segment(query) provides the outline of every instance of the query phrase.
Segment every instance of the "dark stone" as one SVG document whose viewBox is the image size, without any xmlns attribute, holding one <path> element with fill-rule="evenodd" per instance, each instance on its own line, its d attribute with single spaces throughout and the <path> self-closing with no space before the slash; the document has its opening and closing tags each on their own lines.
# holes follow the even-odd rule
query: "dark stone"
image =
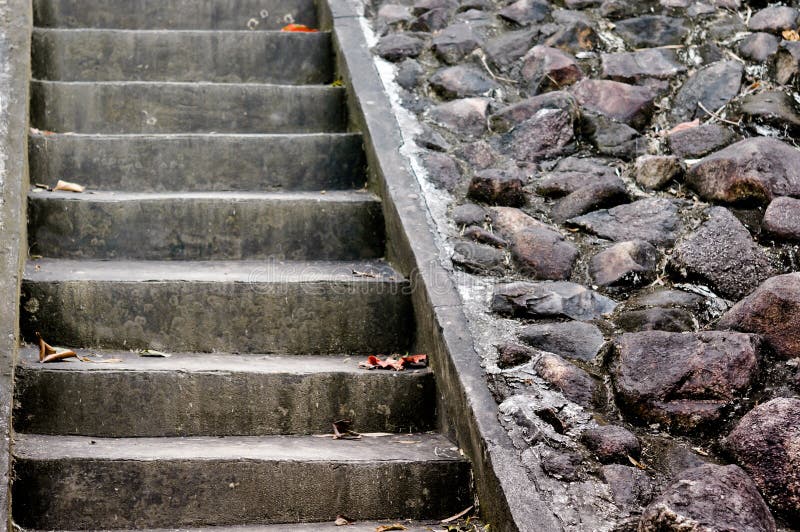
<svg viewBox="0 0 800 532">
<path fill-rule="evenodd" d="M 717 62 L 700 69 L 689 77 L 678 92 L 672 103 L 671 118 L 676 123 L 709 116 L 700 106 L 711 112 L 715 112 L 738 94 L 740 89 L 744 70 L 740 62 L 731 60 Z"/>
<path fill-rule="evenodd" d="M 777 398 L 757 406 L 743 417 L 735 428 L 724 441 L 724 447 L 750 475 L 769 504 L 791 522 L 797 523 L 800 518 L 800 467 L 798 467 L 798 449 L 800 449 L 800 398 Z"/>
<path fill-rule="evenodd" d="M 800 42 L 794 41 L 785 41 L 781 43 L 772 65 L 772 70 L 778 83 L 785 85 L 792 83 L 796 86 L 800 80 L 798 74 L 800 74 Z"/>
<path fill-rule="evenodd" d="M 428 10 L 409 23 L 409 29 L 413 31 L 429 32 L 433 32 L 447 27 L 453 13 L 451 9 L 441 8 Z"/>
<path fill-rule="evenodd" d="M 544 45 L 560 49 L 574 54 L 584 51 L 591 51 L 598 47 L 600 41 L 599 37 L 594 29 L 589 23 L 582 20 L 575 20 L 558 25 L 559 29 L 543 41 Z"/>
<path fill-rule="evenodd" d="M 678 332 L 691 331 L 695 330 L 695 321 L 692 313 L 680 308 L 667 308 L 656 307 L 648 309 L 623 311 L 619 314 L 614 321 L 617 327 L 626 332 L 659 331 Z"/>
<path fill-rule="evenodd" d="M 697 51 L 703 64 L 708 65 L 721 61 L 727 58 L 725 50 L 713 42 L 705 42 L 698 46 Z"/>
<path fill-rule="evenodd" d="M 496 163 L 497 157 L 492 147 L 485 141 L 481 140 L 462 145 L 456 150 L 455 155 L 464 160 L 473 168 L 480 170 L 488 168 Z"/>
<path fill-rule="evenodd" d="M 572 482 L 580 480 L 581 476 L 580 467 L 582 460 L 581 456 L 577 453 L 568 451 L 554 449 L 546 447 L 541 456 L 541 467 L 544 472 L 555 479 L 567 482 Z"/>
<path fill-rule="evenodd" d="M 507 269 L 505 262 L 505 256 L 503 252 L 494 247 L 474 242 L 460 242 L 454 245 L 454 253 L 452 257 L 452 263 L 461 269 L 470 273 L 494 275 L 503 275 Z"/>
<path fill-rule="evenodd" d="M 411 12 L 415 17 L 435 9 L 444 9 L 455 10 L 459 4 L 458 0 L 418 0 L 413 3 Z"/>
<path fill-rule="evenodd" d="M 513 207 L 522 207 L 526 202 L 526 198 L 522 188 L 524 183 L 520 177 L 501 170 L 492 169 L 481 171 L 475 174 L 470 184 L 468 195 L 471 199 L 491 204 Z"/>
<path fill-rule="evenodd" d="M 552 219 L 559 224 L 569 219 L 597 209 L 612 207 L 629 201 L 628 191 L 620 179 L 597 184 L 584 186 L 562 198 L 556 202 L 551 212 Z"/>
<path fill-rule="evenodd" d="M 747 390 L 758 373 L 758 336 L 731 332 L 708 331 L 693 333 L 679 333 L 656 331 L 623 334 L 615 340 L 610 369 L 618 403 L 629 413 L 648 423 L 663 423 L 676 432 L 688 432 L 698 428 L 705 428 L 722 416 L 725 410 L 736 402 L 737 395 Z"/>
<path fill-rule="evenodd" d="M 497 15 L 503 19 L 519 26 L 527 26 L 533 23 L 540 23 L 550 14 L 550 7 L 547 1 L 541 0 L 517 0 L 517 1 L 500 10 Z"/>
<path fill-rule="evenodd" d="M 699 126 L 681 130 L 668 135 L 668 142 L 672 153 L 681 158 L 688 158 L 692 159 L 701 157 L 723 148 L 737 140 L 737 135 L 729 129 L 721 125 L 713 124 L 704 124 Z"/>
<path fill-rule="evenodd" d="M 765 231 L 772 236 L 781 239 L 795 241 L 800 241 L 800 200 L 794 198 L 784 197 L 780 197 L 773 200 L 766 209 L 763 220 L 762 226 Z"/>
<path fill-rule="evenodd" d="M 639 458 L 641 451 L 641 447 L 638 438 L 631 432 L 623 427 L 612 425 L 604 425 L 585 430 L 581 435 L 580 440 L 596 457 L 601 463 L 629 463 L 628 457 Z"/>
<path fill-rule="evenodd" d="M 737 14 L 733 14 L 719 16 L 709 22 L 707 32 L 707 39 L 713 41 L 726 41 L 736 34 L 746 32 L 747 28 L 741 18 Z"/>
<path fill-rule="evenodd" d="M 760 125 L 766 125 L 781 131 L 785 131 L 793 135 L 800 133 L 800 111 L 797 103 L 788 93 L 780 91 L 766 91 L 761 93 L 747 95 L 740 101 L 739 111 L 743 116 L 745 123 L 751 126 Z"/>
<path fill-rule="evenodd" d="M 544 159 L 565 155 L 574 152 L 576 148 L 574 131 L 575 115 L 570 110 L 548 109 L 542 109 L 530 118 L 519 124 L 503 137 L 501 151 L 511 155 L 518 160 L 533 162 Z"/>
<path fill-rule="evenodd" d="M 779 357 L 788 359 L 800 356 L 800 285 L 800 273 L 795 272 L 770 278 L 748 296 L 740 301 L 721 318 L 718 327 L 759 334 Z"/>
<path fill-rule="evenodd" d="M 650 89 L 608 80 L 601 80 L 583 79 L 570 90 L 580 105 L 586 109 L 630 125 L 634 127 L 643 127 L 649 120 L 653 110 L 655 95 Z"/>
<path fill-rule="evenodd" d="M 594 283 L 600 286 L 616 286 L 620 285 L 633 286 L 638 286 L 654 279 L 659 257 L 659 252 L 654 246 L 647 242 L 640 240 L 634 240 L 617 243 L 595 255 L 590 262 L 589 271 Z"/>
<path fill-rule="evenodd" d="M 584 115 L 583 132 L 601 155 L 616 157 L 627 160 L 631 160 L 646 152 L 647 141 L 638 131 L 625 124 L 617 122 L 605 116 L 586 113 Z"/>
<path fill-rule="evenodd" d="M 652 484 L 648 475 L 638 468 L 616 464 L 609 464 L 602 467 L 603 478 L 610 487 L 614 503 L 628 513 L 636 513 L 641 511 L 642 507 L 648 504 L 652 498 L 653 494 Z"/>
<path fill-rule="evenodd" d="M 490 116 L 490 123 L 493 131 L 501 133 L 506 132 L 525 121 L 533 117 L 540 111 L 544 109 L 565 110 L 574 116 L 578 114 L 577 104 L 572 96 L 567 92 L 556 91 L 532 97 L 502 108 Z"/>
<path fill-rule="evenodd" d="M 777 52 L 779 44 L 778 38 L 768 33 L 758 32 L 747 36 L 739 44 L 739 53 L 742 57 L 758 62 L 762 62 L 767 60 L 771 56 Z"/>
<path fill-rule="evenodd" d="M 692 188 L 705 200 L 733 203 L 744 201 L 766 202 L 777 196 L 793 196 L 800 195 L 800 151 L 776 139 L 757 137 L 743 140 L 704 158 L 687 171 L 686 182 Z"/>
<path fill-rule="evenodd" d="M 535 94 L 559 89 L 573 84 L 584 76 L 574 57 L 556 48 L 538 45 L 530 49 L 522 60 L 521 74 L 528 88 Z"/>
<path fill-rule="evenodd" d="M 605 341 L 603 334 L 595 325 L 577 321 L 564 322 L 529 325 L 520 331 L 519 338 L 527 344 L 541 350 L 557 354 L 564 357 L 590 362 L 594 361 Z"/>
<path fill-rule="evenodd" d="M 682 277 L 701 281 L 726 298 L 737 300 L 748 294 L 763 281 L 776 273 L 767 256 L 753 240 L 749 232 L 730 211 L 723 207 L 711 207 L 708 212 L 708 218 L 696 231 L 685 237 L 674 248 L 670 264 Z"/>
<path fill-rule="evenodd" d="M 676 180 L 681 178 L 684 172 L 684 168 L 679 159 L 674 156 L 668 156 L 646 155 L 637 159 L 635 165 L 635 178 L 637 183 L 646 189 L 657 190 L 662 188 L 671 181 Z"/>
<path fill-rule="evenodd" d="M 489 99 L 481 98 L 465 98 L 437 105 L 430 109 L 429 114 L 431 119 L 454 133 L 469 136 L 479 136 L 485 132 Z"/>
<path fill-rule="evenodd" d="M 518 59 L 524 56 L 535 42 L 539 34 L 538 30 L 522 30 L 502 34 L 488 40 L 484 48 L 488 58 L 498 69 L 505 70 L 512 66 Z"/>
<path fill-rule="evenodd" d="M 781 6 L 773 6 L 759 11 L 751 17 L 748 26 L 751 31 L 759 31 L 779 34 L 785 30 L 797 29 L 798 10 L 794 8 Z"/>
<path fill-rule="evenodd" d="M 503 369 L 520 365 L 528 362 L 536 354 L 530 348 L 513 344 L 505 344 L 497 347 L 498 353 L 498 367 Z"/>
<path fill-rule="evenodd" d="M 565 0 L 565 6 L 570 9 L 584 9 L 599 6 L 603 0 Z"/>
<path fill-rule="evenodd" d="M 534 369 L 541 378 L 560 391 L 567 399 L 585 407 L 591 407 L 594 397 L 597 392 L 598 383 L 589 373 L 582 369 L 554 354 L 543 354 L 534 365 Z"/>
<path fill-rule="evenodd" d="M 450 145 L 441 135 L 425 125 L 422 125 L 422 132 L 415 137 L 415 140 L 419 146 L 433 151 L 446 152 L 450 150 Z"/>
<path fill-rule="evenodd" d="M 417 57 L 425 47 L 425 41 L 415 36 L 403 33 L 392 33 L 381 38 L 377 45 L 376 50 L 379 56 L 389 61 L 398 62 L 410 57 Z"/>
<path fill-rule="evenodd" d="M 607 166 L 603 160 L 588 158 L 569 157 L 562 159 L 550 173 L 544 174 L 536 186 L 536 193 L 548 197 L 560 197 L 574 192 L 584 187 L 608 183 L 622 183 L 621 179 L 616 175 L 614 168 Z"/>
<path fill-rule="evenodd" d="M 388 27 L 401 27 L 412 19 L 412 16 L 407 6 L 396 4 L 383 4 L 377 12 L 376 19 L 377 26 L 381 31 Z"/>
<path fill-rule="evenodd" d="M 417 87 L 425 74 L 422 66 L 416 60 L 408 58 L 399 63 L 396 78 L 397 83 L 403 88 L 410 91 Z"/>
<path fill-rule="evenodd" d="M 677 215 L 678 210 L 674 201 L 664 198 L 649 198 L 605 210 L 601 210 L 569 220 L 569 223 L 601 237 L 615 241 L 638 240 L 644 240 L 656 246 L 672 245 L 683 225 Z"/>
<path fill-rule="evenodd" d="M 567 318 L 583 321 L 598 319 L 612 312 L 617 305 L 614 301 L 579 284 L 561 281 L 536 283 L 520 282 L 496 285 L 491 305 L 493 312 L 525 318 Z"/>
<path fill-rule="evenodd" d="M 500 248 L 504 248 L 508 245 L 505 240 L 493 233 L 479 226 L 471 226 L 464 230 L 463 235 L 464 237 L 484 244 L 488 244 Z"/>
<path fill-rule="evenodd" d="M 679 290 L 657 288 L 650 292 L 640 292 L 629 299 L 626 303 L 626 307 L 631 308 L 664 307 L 676 307 L 685 308 L 696 311 L 701 309 L 704 303 L 704 298 L 696 294 Z"/>
<path fill-rule="evenodd" d="M 733 465 L 723 466 L 712 464 L 706 464 L 695 468 L 684 470 L 645 510 L 640 521 L 639 532 L 723 532 L 738 531 L 759 532 L 776 532 L 774 520 L 750 477 L 740 467 Z"/>
<path fill-rule="evenodd" d="M 443 97 L 451 99 L 485 95 L 499 86 L 476 67 L 460 65 L 457 66 L 447 67 L 437 70 L 429 79 L 429 83 L 432 89 Z"/>
<path fill-rule="evenodd" d="M 627 18 L 645 14 L 658 7 L 658 0 L 638 0 L 634 3 L 627 0 L 604 0 L 600 8 L 600 14 L 604 17 L 616 20 L 617 19 Z"/>
<path fill-rule="evenodd" d="M 480 39 L 475 33 L 470 25 L 465 23 L 460 23 L 451 25 L 438 33 L 434 38 L 432 42 L 432 49 L 437 58 L 447 64 L 455 64 L 481 45 Z"/>
<path fill-rule="evenodd" d="M 645 78 L 670 79 L 675 76 L 686 72 L 686 68 L 678 60 L 676 50 L 666 49 L 647 49 L 639 51 L 619 53 L 601 54 L 602 66 L 602 76 L 617 81 L 629 83 L 636 83 Z"/>
<path fill-rule="evenodd" d="M 452 215 L 454 221 L 457 226 L 463 226 L 480 225 L 485 222 L 488 211 L 482 207 L 471 203 L 467 203 L 454 207 Z"/>
<path fill-rule="evenodd" d="M 423 165 L 428 173 L 431 180 L 438 188 L 442 188 L 452 192 L 460 183 L 462 178 L 461 171 L 453 158 L 443 153 L 435 152 L 426 152 L 421 155 Z"/>
<path fill-rule="evenodd" d="M 681 44 L 689 33 L 689 28 L 685 20 L 681 18 L 675 18 L 659 15 L 645 15 L 639 17 L 617 21 L 615 30 L 632 48 L 647 48 Z"/>
</svg>

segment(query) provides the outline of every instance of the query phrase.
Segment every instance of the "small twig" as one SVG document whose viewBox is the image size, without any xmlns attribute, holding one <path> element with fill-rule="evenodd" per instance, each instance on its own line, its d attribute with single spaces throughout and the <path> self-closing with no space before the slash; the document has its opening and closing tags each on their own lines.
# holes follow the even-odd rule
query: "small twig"
<svg viewBox="0 0 800 532">
<path fill-rule="evenodd" d="M 515 84 L 519 83 L 517 81 L 499 76 L 494 73 L 489 66 L 486 60 L 485 55 L 479 48 L 474 53 L 480 60 L 482 64 L 491 77 L 498 81 L 502 81 Z"/>
<path fill-rule="evenodd" d="M 716 112 L 710 111 L 704 106 L 702 102 L 698 102 L 698 106 L 710 116 L 724 123 L 735 126 L 739 127 L 741 123 L 737 122 L 733 122 L 722 117 Z"/>
</svg>

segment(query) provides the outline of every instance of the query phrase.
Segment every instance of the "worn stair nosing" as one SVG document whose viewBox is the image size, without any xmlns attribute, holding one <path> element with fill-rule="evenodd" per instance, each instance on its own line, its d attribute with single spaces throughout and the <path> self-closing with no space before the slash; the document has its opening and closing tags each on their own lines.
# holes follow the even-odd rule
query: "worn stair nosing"
<svg viewBox="0 0 800 532">
<path fill-rule="evenodd" d="M 284 203 L 299 202 L 317 202 L 321 204 L 348 203 L 380 203 L 380 197 L 366 190 L 301 191 L 268 191 L 264 192 L 252 191 L 217 191 L 209 192 L 201 191 L 149 192 L 90 190 L 82 194 L 65 191 L 48 191 L 34 188 L 29 194 L 29 198 L 41 201 L 57 201 L 86 203 L 131 202 L 139 203 L 152 201 L 156 202 L 173 201 L 178 202 L 201 201 L 227 203 L 254 202 Z"/>
</svg>

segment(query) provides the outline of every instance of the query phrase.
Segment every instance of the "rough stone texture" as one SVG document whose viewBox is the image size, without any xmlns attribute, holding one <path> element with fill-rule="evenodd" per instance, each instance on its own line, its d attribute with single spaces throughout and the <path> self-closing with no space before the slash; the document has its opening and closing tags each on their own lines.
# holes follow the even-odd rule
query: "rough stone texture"
<svg viewBox="0 0 800 532">
<path fill-rule="evenodd" d="M 469 66 L 458 65 L 440 69 L 429 78 L 429 84 L 439 94 L 449 99 L 462 98 L 473 96 L 483 96 L 499 86 L 480 70 L 475 67 Z"/>
<path fill-rule="evenodd" d="M 717 62 L 702 68 L 689 77 L 678 92 L 672 104 L 671 118 L 676 123 L 709 116 L 701 107 L 701 105 L 711 112 L 715 112 L 738 94 L 742 82 L 743 68 L 742 64 L 736 61 L 730 60 Z"/>
<path fill-rule="evenodd" d="M 579 82 L 570 90 L 580 105 L 589 110 L 628 124 L 634 127 L 643 127 L 649 119 L 652 112 L 655 95 L 650 89 L 609 80 L 600 80 L 584 79 Z"/>
<path fill-rule="evenodd" d="M 638 438 L 630 431 L 622 427 L 614 425 L 604 425 L 585 430 L 581 435 L 580 441 L 594 454 L 597 459 L 603 463 L 617 462 L 629 464 L 629 457 L 639 458 L 641 447 Z"/>
<path fill-rule="evenodd" d="M 759 405 L 745 415 L 724 441 L 723 446 L 750 475 L 769 504 L 795 523 L 800 519 L 800 456 L 797 451 L 800 446 L 800 399 L 780 397 Z"/>
<path fill-rule="evenodd" d="M 658 250 L 648 242 L 640 240 L 633 240 L 618 243 L 602 251 L 593 257 L 589 266 L 590 274 L 593 280 L 597 285 L 604 286 L 625 285 L 634 286 L 650 281 L 654 278 L 659 256 Z"/>
<path fill-rule="evenodd" d="M 750 295 L 740 301 L 721 318 L 718 327 L 754 333 L 761 335 L 769 346 L 781 357 L 787 359 L 800 356 L 800 295 L 800 273 L 795 272 L 770 278 L 757 287 Z"/>
<path fill-rule="evenodd" d="M 421 156 L 423 164 L 431 180 L 437 187 L 452 191 L 456 189 L 462 178 L 461 171 L 454 159 L 450 156 L 446 154 L 437 152 L 426 152 Z"/>
<path fill-rule="evenodd" d="M 696 311 L 702 308 L 704 300 L 702 296 L 692 293 L 680 290 L 676 290 L 661 288 L 657 288 L 649 292 L 641 292 L 628 300 L 625 305 L 629 308 L 668 307 L 669 308 L 677 307 Z"/>
<path fill-rule="evenodd" d="M 758 339 L 755 335 L 715 331 L 692 333 L 676 333 L 657 331 L 626 333 L 615 339 L 610 369 L 618 403 L 628 412 L 637 418 L 652 423 L 662 423 L 677 432 L 687 432 L 706 427 L 721 417 L 724 411 L 736 401 L 737 396 L 749 388 L 758 371 Z"/>
<path fill-rule="evenodd" d="M 645 153 L 647 142 L 638 131 L 629 126 L 602 115 L 596 115 L 587 112 L 584 116 L 585 133 L 600 154 L 629 160 Z"/>
<path fill-rule="evenodd" d="M 577 105 L 573 97 L 568 92 L 556 91 L 532 97 L 502 108 L 490 116 L 490 123 L 493 131 L 503 133 L 533 117 L 540 111 L 545 109 L 562 110 L 569 110 L 573 115 L 578 116 Z"/>
<path fill-rule="evenodd" d="M 530 118 L 519 124 L 504 137 L 502 150 L 506 153 L 513 155 L 515 159 L 525 161 L 532 161 L 568 154 L 575 150 L 574 141 L 574 115 L 570 110 L 542 109 Z"/>
<path fill-rule="evenodd" d="M 797 20 L 800 13 L 797 9 L 781 6 L 775 6 L 763 9 L 754 14 L 750 19 L 748 27 L 751 31 L 760 31 L 780 34 L 784 30 L 797 28 Z"/>
<path fill-rule="evenodd" d="M 488 230 L 478 226 L 471 226 L 463 231 L 463 237 L 482 243 L 491 245 L 500 248 L 505 248 L 508 244 L 505 240 Z"/>
<path fill-rule="evenodd" d="M 674 242 L 681 227 L 681 223 L 677 216 L 677 206 L 673 201 L 663 198 L 649 198 L 605 210 L 596 211 L 592 213 L 569 220 L 569 223 L 601 237 L 615 241 L 644 240 L 656 246 L 670 245 Z"/>
<path fill-rule="evenodd" d="M 646 78 L 667 79 L 686 72 L 686 67 L 679 62 L 675 50 L 667 49 L 646 49 L 640 51 L 605 54 L 601 54 L 602 68 L 602 76 L 617 81 L 628 83 L 637 83 Z"/>
<path fill-rule="evenodd" d="M 774 199 L 765 210 L 762 227 L 765 231 L 775 238 L 796 241 L 800 240 L 800 200 L 788 197 L 780 197 Z"/>
<path fill-rule="evenodd" d="M 776 527 L 767 507 L 748 475 L 740 468 L 734 465 L 724 466 L 708 464 L 683 471 L 671 485 L 647 507 L 643 514 L 639 527 L 640 532 L 682 531 L 689 532 L 724 532 L 733 531 L 774 532 Z"/>
<path fill-rule="evenodd" d="M 486 131 L 486 120 L 489 100 L 482 98 L 465 98 L 437 105 L 432 108 L 429 113 L 430 118 L 453 132 L 477 137 Z"/>
<path fill-rule="evenodd" d="M 798 104 L 792 96 L 782 91 L 765 91 L 760 93 L 747 95 L 739 102 L 738 110 L 743 116 L 745 122 L 752 127 L 759 125 L 771 126 L 779 131 L 787 131 L 795 134 L 800 132 L 800 112 Z"/>
<path fill-rule="evenodd" d="M 649 503 L 653 494 L 652 482 L 647 474 L 638 468 L 616 464 L 610 464 L 602 466 L 602 476 L 610 488 L 614 502 L 628 513 L 639 513 L 643 507 Z"/>
<path fill-rule="evenodd" d="M 545 45 L 558 48 L 571 53 L 575 54 L 595 49 L 600 41 L 599 37 L 592 26 L 587 22 L 578 18 L 562 21 L 557 30 L 544 41 Z M 558 12 L 554 12 L 555 19 Z"/>
<path fill-rule="evenodd" d="M 540 377 L 563 393 L 566 398 L 582 406 L 591 407 L 594 397 L 597 392 L 598 382 L 582 369 L 554 354 L 543 354 L 534 365 L 534 369 Z"/>
<path fill-rule="evenodd" d="M 437 33 L 432 42 L 432 49 L 437 58 L 447 64 L 455 64 L 467 55 L 480 46 L 481 42 L 480 38 L 474 32 L 471 25 L 467 24 L 454 24 Z"/>
<path fill-rule="evenodd" d="M 605 341 L 603 334 L 596 326 L 588 323 L 576 321 L 563 322 L 529 325 L 520 331 L 519 338 L 527 344 L 538 349 L 557 354 L 561 356 L 589 362 L 593 361 L 600 351 Z"/>
<path fill-rule="evenodd" d="M 526 202 L 526 198 L 522 189 L 523 181 L 519 176 L 499 170 L 485 170 L 474 174 L 469 187 L 468 196 L 474 200 L 497 205 L 513 207 L 522 207 Z"/>
<path fill-rule="evenodd" d="M 522 60 L 521 73 L 528 87 L 534 94 L 551 90 L 557 90 L 573 84 L 582 78 L 583 74 L 574 57 L 556 48 L 538 45 L 530 49 Z"/>
<path fill-rule="evenodd" d="M 588 185 L 578 189 L 557 201 L 551 212 L 551 218 L 560 224 L 569 219 L 597 209 L 611 207 L 629 201 L 628 191 L 620 179 L 608 182 Z"/>
<path fill-rule="evenodd" d="M 638 184 L 647 189 L 657 190 L 662 188 L 671 181 L 679 178 L 683 175 L 684 169 L 679 159 L 674 156 L 666 156 L 648 155 L 637 159 L 635 165 L 635 178 Z"/>
<path fill-rule="evenodd" d="M 382 37 L 376 48 L 376 52 L 383 58 L 394 62 L 398 62 L 410 57 L 416 57 L 421 53 L 425 46 L 425 41 L 418 37 L 412 35 L 401 33 L 394 33 Z"/>
<path fill-rule="evenodd" d="M 467 203 L 455 207 L 452 214 L 454 222 L 459 226 L 481 225 L 486 219 L 488 212 L 485 208 L 472 203 Z"/>
<path fill-rule="evenodd" d="M 783 41 L 780 45 L 772 65 L 772 69 L 778 83 L 785 84 L 793 83 L 796 86 L 798 82 L 798 74 L 800 74 L 800 42 L 792 41 Z"/>
<path fill-rule="evenodd" d="M 576 320 L 587 321 L 600 318 L 614 311 L 616 303 L 612 300 L 579 284 L 563 281 L 534 283 L 524 282 L 500 284 L 495 287 L 491 305 L 493 311 L 501 314 L 531 318 L 568 318 Z"/>
<path fill-rule="evenodd" d="M 498 69 L 505 70 L 512 66 L 518 59 L 525 55 L 534 43 L 539 34 L 538 30 L 526 30 L 528 29 L 502 34 L 496 37 L 488 39 L 484 48 L 489 59 Z"/>
<path fill-rule="evenodd" d="M 527 347 L 514 344 L 504 344 L 497 347 L 498 353 L 498 367 L 503 368 L 507 368 L 516 366 L 527 363 L 536 354 L 533 350 Z"/>
<path fill-rule="evenodd" d="M 586 158 L 569 157 L 561 160 L 551 172 L 544 174 L 536 186 L 536 192 L 547 197 L 560 197 L 574 192 L 584 187 L 608 183 L 622 183 L 612 167 L 605 165 L 603 160 Z"/>
<path fill-rule="evenodd" d="M 517 0 L 506 7 L 498 11 L 498 16 L 510 22 L 520 26 L 527 26 L 533 23 L 537 23 L 542 22 L 549 13 L 550 9 L 548 2 L 541 0 Z"/>
<path fill-rule="evenodd" d="M 502 275 L 506 272 L 507 268 L 505 264 L 505 254 L 501 251 L 494 247 L 474 242 L 460 242 L 454 245 L 454 253 L 452 257 L 453 264 L 466 271 L 472 273 L 480 273 L 490 275 Z"/>
<path fill-rule="evenodd" d="M 692 159 L 704 156 L 728 146 L 737 139 L 736 134 L 724 126 L 716 124 L 704 124 L 699 126 L 679 131 L 668 135 L 668 142 L 673 154 L 679 157 Z"/>
<path fill-rule="evenodd" d="M 768 33 L 760 32 L 749 35 L 739 43 L 739 53 L 744 58 L 759 62 L 765 61 L 771 56 L 777 52 L 779 44 L 778 38 Z"/>
<path fill-rule="evenodd" d="M 753 240 L 749 232 L 730 211 L 723 207 L 712 207 L 708 213 L 708 219 L 697 230 L 681 240 L 675 247 L 670 263 L 682 277 L 700 280 L 725 297 L 737 300 L 751 292 L 758 284 L 776 273 L 766 254 Z"/>
<path fill-rule="evenodd" d="M 689 28 L 684 19 L 655 15 L 647 15 L 639 17 L 618 21 L 615 30 L 632 48 L 646 48 L 680 44 L 689 32 Z"/>
<path fill-rule="evenodd" d="M 686 181 L 701 197 L 707 200 L 733 203 L 743 201 L 753 201 L 766 202 L 777 196 L 791 196 L 800 195 L 800 151 L 787 144 L 772 138 L 757 137 L 743 140 L 704 158 L 687 171 Z"/>
<path fill-rule="evenodd" d="M 696 324 L 692 314 L 686 310 L 678 308 L 666 308 L 657 307 L 641 310 L 630 310 L 619 313 L 614 320 L 618 328 L 627 332 L 635 332 L 656 330 L 674 332 L 692 331 L 696 329 Z"/>
<path fill-rule="evenodd" d="M 396 79 L 397 83 L 403 88 L 410 91 L 417 87 L 425 76 L 423 68 L 418 61 L 408 58 L 399 63 Z"/>
</svg>

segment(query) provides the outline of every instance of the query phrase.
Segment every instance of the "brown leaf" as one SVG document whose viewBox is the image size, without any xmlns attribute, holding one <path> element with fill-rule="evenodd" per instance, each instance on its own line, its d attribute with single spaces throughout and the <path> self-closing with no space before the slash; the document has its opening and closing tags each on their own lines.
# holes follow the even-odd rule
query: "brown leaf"
<svg viewBox="0 0 800 532">
<path fill-rule="evenodd" d="M 383 525 L 376 528 L 376 532 L 385 532 L 403 530 L 407 530 L 407 528 L 401 524 L 396 523 L 389 525 Z"/>
<path fill-rule="evenodd" d="M 696 119 L 690 122 L 685 122 L 678 124 L 666 132 L 667 135 L 671 135 L 678 132 L 686 130 L 691 129 L 700 125 L 700 119 Z"/>
<path fill-rule="evenodd" d="M 352 524 L 352 521 L 345 517 L 346 516 L 338 515 L 335 521 L 334 522 L 335 526 L 343 526 Z"/>
<path fill-rule="evenodd" d="M 782 31 L 782 36 L 785 40 L 792 41 L 800 41 L 800 35 L 797 30 L 789 29 L 787 29 Z"/>
<path fill-rule="evenodd" d="M 65 181 L 59 180 L 56 185 L 53 189 L 55 191 L 66 191 L 80 193 L 85 191 L 85 187 L 79 184 Z"/>
<path fill-rule="evenodd" d="M 332 423 L 334 433 L 332 439 L 355 440 L 359 440 L 363 437 L 358 433 L 352 430 L 351 431 L 352 424 L 352 420 L 342 419 Z"/>
</svg>

